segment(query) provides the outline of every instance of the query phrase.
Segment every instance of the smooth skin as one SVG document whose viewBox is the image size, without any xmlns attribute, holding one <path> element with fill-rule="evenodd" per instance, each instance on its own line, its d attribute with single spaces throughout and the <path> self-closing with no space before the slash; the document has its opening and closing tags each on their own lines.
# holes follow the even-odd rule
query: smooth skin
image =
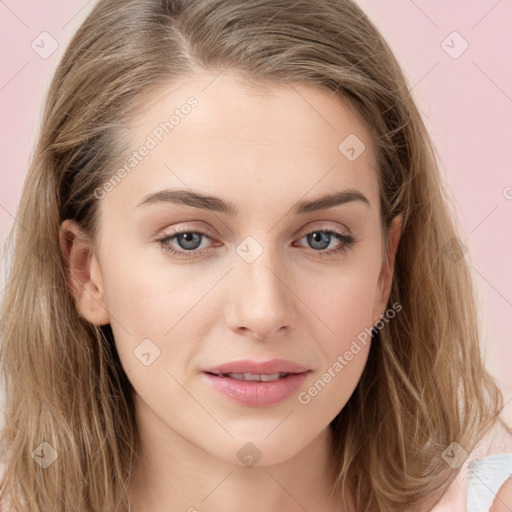
<svg viewBox="0 0 512 512">
<path fill-rule="evenodd" d="M 121 362 L 135 390 L 136 415 L 143 449 L 131 486 L 132 512 L 207 511 L 211 512 L 324 510 L 340 512 L 340 506 L 329 496 L 333 483 L 330 423 L 343 408 L 356 387 L 368 357 L 369 343 L 306 405 L 299 403 L 297 393 L 271 407 L 244 407 L 205 384 L 201 369 L 241 359 L 268 360 L 281 357 L 304 365 L 312 370 L 301 390 L 306 390 L 348 350 L 359 334 L 372 327 L 386 311 L 402 218 L 396 216 L 389 233 L 389 266 L 382 258 L 383 234 L 381 230 L 375 146 L 363 124 L 347 104 L 328 92 L 305 84 L 279 85 L 259 89 L 244 82 L 236 73 L 225 72 L 218 76 L 201 72 L 148 98 L 131 123 L 132 151 L 141 147 L 155 128 L 192 95 L 199 103 L 127 176 L 100 200 L 100 234 L 94 245 L 69 218 L 61 226 L 61 251 L 69 259 L 70 277 L 80 314 L 94 325 L 111 324 Z M 236 216 L 164 201 L 137 207 L 148 194 L 165 189 L 184 189 L 221 198 L 239 208 Z M 298 215 L 291 212 L 295 202 L 313 199 L 347 189 L 357 190 L 368 199 Z M 195 255 L 187 259 L 165 252 L 164 246 L 189 253 L 195 235 L 177 237 L 164 243 L 157 241 L 174 230 L 204 231 L 209 235 L 197 238 Z M 367 148 L 352 162 L 337 147 L 351 133 L 363 142 Z M 344 245 L 336 236 L 324 234 L 325 243 L 307 234 L 331 229 L 355 236 L 356 243 L 344 251 L 326 253 Z M 133 353 L 146 338 L 159 348 L 159 356 L 147 367 Z M 263 252 L 250 264 L 237 251 L 251 236 Z M 246 466 L 237 453 L 251 442 L 262 456 L 253 467 Z"/>
</svg>

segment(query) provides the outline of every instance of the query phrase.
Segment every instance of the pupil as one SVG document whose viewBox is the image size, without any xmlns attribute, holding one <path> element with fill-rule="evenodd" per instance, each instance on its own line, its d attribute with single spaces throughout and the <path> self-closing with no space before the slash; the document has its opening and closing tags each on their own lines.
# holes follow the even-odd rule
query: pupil
<svg viewBox="0 0 512 512">
<path fill-rule="evenodd" d="M 329 234 L 325 232 L 315 232 L 310 235 L 310 236 L 312 240 L 312 245 L 314 248 L 321 249 L 325 249 L 329 244 L 330 238 L 330 234 Z M 326 246 L 322 246 L 325 241 Z M 320 243 L 320 247 L 315 244 Z"/>
<path fill-rule="evenodd" d="M 191 249 L 193 250 L 197 248 L 194 244 L 201 245 L 199 244 L 201 243 L 197 244 L 201 235 L 197 233 L 183 233 L 179 235 L 180 244 L 184 249 Z"/>
</svg>

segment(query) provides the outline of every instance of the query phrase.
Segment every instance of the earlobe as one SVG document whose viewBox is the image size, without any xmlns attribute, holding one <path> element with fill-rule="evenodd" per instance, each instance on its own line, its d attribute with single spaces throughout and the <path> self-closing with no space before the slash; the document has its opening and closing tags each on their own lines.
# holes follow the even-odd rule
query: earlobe
<svg viewBox="0 0 512 512">
<path fill-rule="evenodd" d="M 70 290 L 74 298 L 78 314 L 94 325 L 103 325 L 110 323 L 103 287 L 101 270 L 97 257 L 94 253 L 90 241 L 76 221 L 67 218 L 61 225 L 60 232 L 60 247 L 66 266 L 66 273 Z"/>
</svg>

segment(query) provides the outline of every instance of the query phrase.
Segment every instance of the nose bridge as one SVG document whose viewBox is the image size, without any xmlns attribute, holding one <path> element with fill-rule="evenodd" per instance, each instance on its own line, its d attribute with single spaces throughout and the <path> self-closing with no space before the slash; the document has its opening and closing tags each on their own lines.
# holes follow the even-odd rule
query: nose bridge
<svg viewBox="0 0 512 512">
<path fill-rule="evenodd" d="M 233 276 L 236 288 L 233 294 L 233 299 L 229 316 L 231 327 L 239 330 L 244 328 L 251 331 L 259 338 L 265 338 L 274 335 L 283 328 L 292 329 L 296 318 L 294 296 L 291 292 L 290 274 L 287 270 L 282 254 L 278 254 L 281 249 L 271 242 L 272 236 L 260 237 L 261 242 L 254 237 L 249 236 L 236 248 L 237 256 Z"/>
</svg>

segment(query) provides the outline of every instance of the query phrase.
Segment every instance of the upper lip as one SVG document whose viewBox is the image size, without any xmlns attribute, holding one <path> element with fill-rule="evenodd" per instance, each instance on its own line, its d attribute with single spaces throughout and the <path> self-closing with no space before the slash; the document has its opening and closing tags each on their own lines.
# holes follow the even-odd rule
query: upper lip
<svg viewBox="0 0 512 512">
<path fill-rule="evenodd" d="M 202 371 L 209 373 L 217 374 L 240 373 L 238 374 L 249 373 L 257 375 L 272 375 L 278 373 L 301 373 L 309 371 L 307 367 L 293 362 L 281 359 L 275 359 L 263 362 L 259 362 L 250 360 L 244 360 L 227 363 L 222 364 L 218 366 L 205 369 Z"/>
</svg>

